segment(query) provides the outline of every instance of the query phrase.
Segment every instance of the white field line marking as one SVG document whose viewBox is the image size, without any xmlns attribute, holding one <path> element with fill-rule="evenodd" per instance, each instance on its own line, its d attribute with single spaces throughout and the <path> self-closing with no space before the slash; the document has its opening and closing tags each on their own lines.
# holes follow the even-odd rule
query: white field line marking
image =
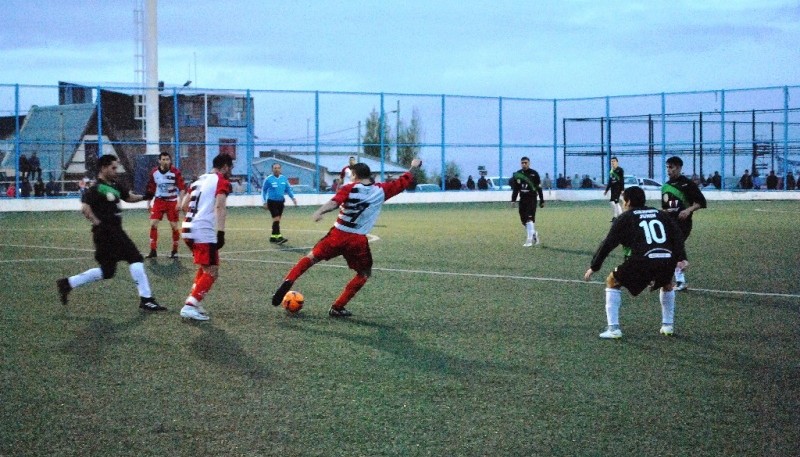
<svg viewBox="0 0 800 457">
<path fill-rule="evenodd" d="M 417 274 L 494 279 L 513 279 L 546 282 L 585 284 L 597 285 L 606 283 L 602 281 L 584 281 L 580 279 L 573 279 L 538 277 L 517 275 L 505 275 L 478 273 L 445 272 L 432 270 L 419 270 L 399 269 L 374 267 L 372 270 L 398 273 Z M 689 291 L 696 291 L 710 293 L 732 295 L 743 295 L 784 298 L 800 298 L 800 294 L 771 293 L 733 290 L 722 290 L 698 288 L 692 287 Z M 221 260 L 237 262 L 285 265 L 294 265 L 296 261 L 281 261 L 273 260 L 230 258 L 222 254 Z M 93 252 L 92 249 L 67 248 L 47 246 L 1 245 L 7 247 L 34 248 L 64 250 L 83 252 Z M 87 258 L 69 258 L 67 259 L 28 259 L 2 260 L 1 263 L 72 260 L 83 260 Z M 319 267 L 348 269 L 347 265 L 337 265 L 320 262 Z M 254 250 L 256 251 L 243 251 L 243 253 L 250 253 L 265 252 L 265 250 Z"/>
</svg>

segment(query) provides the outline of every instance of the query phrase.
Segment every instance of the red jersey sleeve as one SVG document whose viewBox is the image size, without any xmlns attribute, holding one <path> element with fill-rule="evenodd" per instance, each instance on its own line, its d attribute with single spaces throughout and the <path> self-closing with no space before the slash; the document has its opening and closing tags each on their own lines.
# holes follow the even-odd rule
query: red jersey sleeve
<svg viewBox="0 0 800 457">
<path fill-rule="evenodd" d="M 152 168 L 148 176 L 148 182 L 146 186 L 145 193 L 155 195 L 156 189 L 157 191 L 156 184 L 154 178 L 154 174 L 158 169 L 158 167 Z"/>
<path fill-rule="evenodd" d="M 228 195 L 232 193 L 232 185 L 230 181 L 222 175 L 223 174 L 218 173 L 218 177 L 219 177 L 217 185 L 217 189 L 215 195 L 223 194 Z"/>
<path fill-rule="evenodd" d="M 385 197 L 385 201 L 397 195 L 402 192 L 409 187 L 413 179 L 413 175 L 409 172 L 405 172 L 396 179 L 392 181 L 378 184 L 384 191 Z"/>
<path fill-rule="evenodd" d="M 351 190 L 355 185 L 357 183 L 351 182 L 339 188 L 336 193 L 332 199 L 334 201 L 341 206 L 348 198 Z"/>
<path fill-rule="evenodd" d="M 172 166 L 172 171 L 175 176 L 175 185 L 179 192 L 184 191 L 188 191 L 188 187 L 182 176 L 182 174 L 180 170 Z"/>
</svg>

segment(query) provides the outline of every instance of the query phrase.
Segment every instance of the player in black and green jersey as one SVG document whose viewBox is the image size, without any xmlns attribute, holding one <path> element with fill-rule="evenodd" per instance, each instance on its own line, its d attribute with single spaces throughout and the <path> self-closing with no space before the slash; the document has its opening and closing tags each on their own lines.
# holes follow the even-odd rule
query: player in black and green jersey
<svg viewBox="0 0 800 457">
<path fill-rule="evenodd" d="M 620 197 L 624 188 L 624 170 L 619 165 L 617 157 L 611 157 L 610 162 L 611 168 L 609 173 L 608 182 L 604 194 L 605 195 L 611 190 L 610 203 L 612 207 L 613 216 L 612 221 L 622 213 L 622 208 L 620 202 Z"/>
<path fill-rule="evenodd" d="M 140 298 L 139 307 L 147 311 L 161 311 L 166 309 L 157 303 L 153 296 L 143 264 L 143 257 L 133 242 L 122 228 L 122 212 L 119 206 L 120 201 L 134 203 L 153 198 L 153 194 L 139 195 L 131 192 L 124 186 L 116 182 L 118 164 L 117 157 L 108 153 L 100 157 L 97 162 L 99 171 L 96 184 L 90 187 L 82 197 L 81 210 L 85 218 L 89 220 L 92 226 L 92 235 L 95 246 L 95 258 L 99 265 L 74 276 L 62 278 L 56 282 L 62 304 L 67 305 L 68 296 L 72 289 L 90 283 L 111 278 L 115 275 L 118 262 L 125 260 L 129 265 L 130 273 L 137 287 Z"/>
<path fill-rule="evenodd" d="M 516 205 L 517 198 L 519 195 L 519 214 L 521 222 L 526 229 L 526 241 L 522 246 L 529 247 L 534 244 L 538 245 L 541 241 L 535 228 L 535 221 L 537 197 L 538 196 L 540 208 L 544 206 L 543 192 L 541 186 L 541 181 L 538 172 L 530 168 L 530 161 L 528 157 L 521 157 L 521 169 L 514 173 L 509 181 L 512 190 L 512 194 L 511 198 L 512 206 Z"/>
<path fill-rule="evenodd" d="M 584 280 L 588 281 L 594 272 L 599 271 L 606 257 L 620 244 L 624 247 L 625 259 L 606 279 L 606 310 L 608 329 L 598 336 L 605 339 L 615 339 L 623 337 L 619 325 L 619 309 L 621 305 L 621 287 L 625 287 L 635 297 L 650 285 L 651 290 L 660 289 L 659 299 L 662 307 L 662 322 L 660 333 L 668 336 L 673 334 L 675 296 L 672 279 L 676 265 L 687 266 L 682 233 L 672 218 L 662 211 L 646 206 L 645 193 L 639 186 L 633 186 L 623 191 L 623 203 L 624 211 L 613 223 L 606 237 L 597 250 L 591 262 L 590 267 L 584 274 Z"/>
<path fill-rule="evenodd" d="M 707 206 L 705 197 L 697 185 L 693 181 L 682 174 L 683 161 L 679 157 L 673 156 L 666 160 L 667 173 L 669 180 L 662 187 L 662 209 L 668 213 L 677 224 L 681 231 L 685 242 L 692 230 L 692 213 Z M 675 271 L 676 284 L 676 290 L 684 290 L 687 285 L 683 268 L 678 267 Z"/>
</svg>

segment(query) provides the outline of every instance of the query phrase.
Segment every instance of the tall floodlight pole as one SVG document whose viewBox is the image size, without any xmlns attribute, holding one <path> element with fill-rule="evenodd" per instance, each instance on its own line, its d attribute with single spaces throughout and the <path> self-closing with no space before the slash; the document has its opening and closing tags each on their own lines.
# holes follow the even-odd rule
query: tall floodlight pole
<svg viewBox="0 0 800 457">
<path fill-rule="evenodd" d="M 159 155 L 160 128 L 159 121 L 158 66 L 157 15 L 157 0 L 147 0 L 145 13 L 146 19 L 145 49 L 146 71 L 146 123 L 145 127 L 146 149 L 146 154 L 151 155 Z"/>
</svg>

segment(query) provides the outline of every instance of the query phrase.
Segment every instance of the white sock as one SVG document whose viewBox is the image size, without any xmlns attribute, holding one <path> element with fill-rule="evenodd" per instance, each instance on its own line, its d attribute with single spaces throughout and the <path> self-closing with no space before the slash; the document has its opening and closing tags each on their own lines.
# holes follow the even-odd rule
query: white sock
<svg viewBox="0 0 800 457">
<path fill-rule="evenodd" d="M 621 304 L 621 293 L 620 289 L 610 288 L 605 288 L 606 296 L 606 306 L 607 322 L 609 326 L 619 327 L 619 311 Z"/>
<path fill-rule="evenodd" d="M 615 203 L 614 205 L 615 217 L 617 217 L 621 215 L 623 211 L 620 203 Z"/>
<path fill-rule="evenodd" d="M 89 283 L 98 281 L 103 279 L 102 269 L 98 268 L 93 268 L 74 276 L 68 278 L 69 285 L 73 288 L 75 288 Z"/>
<path fill-rule="evenodd" d="M 152 294 L 147 276 L 143 267 L 143 263 L 139 262 L 130 264 L 129 269 L 132 277 L 137 287 L 140 297 L 147 298 L 151 298 Z"/>
<path fill-rule="evenodd" d="M 675 290 L 665 291 L 661 289 L 659 297 L 662 309 L 662 325 L 674 325 L 675 298 Z"/>
<path fill-rule="evenodd" d="M 683 270 L 679 268 L 676 268 L 674 273 L 676 281 L 679 282 L 685 282 L 685 276 Z"/>
<path fill-rule="evenodd" d="M 534 227 L 534 223 L 529 221 L 525 224 L 527 237 L 527 240 L 530 241 L 534 238 L 533 237 L 535 231 Z"/>
</svg>

